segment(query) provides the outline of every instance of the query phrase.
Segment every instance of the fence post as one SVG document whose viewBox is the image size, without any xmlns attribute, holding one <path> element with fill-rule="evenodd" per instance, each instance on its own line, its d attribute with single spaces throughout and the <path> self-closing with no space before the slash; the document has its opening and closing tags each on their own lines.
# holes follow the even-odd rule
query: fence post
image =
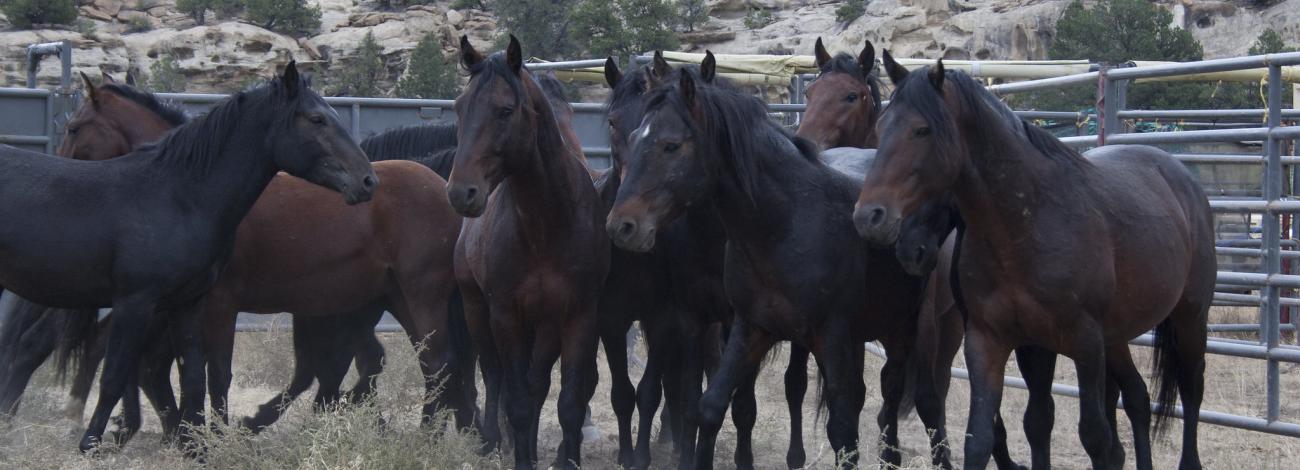
<svg viewBox="0 0 1300 470">
<path fill-rule="evenodd" d="M 1280 325 L 1280 287 L 1269 285 L 1264 287 L 1261 293 L 1264 297 L 1261 327 L 1267 347 L 1271 350 L 1278 347 Z M 1270 135 L 1265 142 L 1265 153 L 1266 161 L 1264 187 L 1264 199 L 1269 203 L 1281 199 L 1281 188 L 1282 172 L 1280 156 L 1280 139 Z M 1263 221 L 1263 240 L 1265 251 L 1265 272 L 1271 276 L 1280 273 L 1280 238 L 1279 215 L 1275 212 L 1267 212 Z M 1267 128 L 1271 131 L 1281 126 L 1281 67 L 1272 63 L 1269 67 Z M 1280 381 L 1278 361 L 1270 357 L 1267 361 L 1267 403 L 1266 420 L 1271 423 L 1280 419 Z"/>
<path fill-rule="evenodd" d="M 1119 121 L 1117 116 L 1119 100 L 1117 85 L 1108 78 L 1108 67 L 1102 66 L 1098 75 L 1098 95 L 1099 99 L 1096 107 L 1099 115 L 1098 146 L 1104 146 L 1108 136 L 1112 134 L 1119 125 Z"/>
</svg>

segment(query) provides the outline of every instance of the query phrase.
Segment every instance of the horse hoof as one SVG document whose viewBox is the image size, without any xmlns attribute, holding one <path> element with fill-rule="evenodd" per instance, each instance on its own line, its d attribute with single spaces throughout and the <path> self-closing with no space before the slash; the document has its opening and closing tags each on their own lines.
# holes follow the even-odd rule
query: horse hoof
<svg viewBox="0 0 1300 470">
<path fill-rule="evenodd" d="M 84 435 L 79 444 L 79 450 L 84 454 L 90 454 L 95 452 L 98 448 L 99 438 L 89 435 Z"/>
<path fill-rule="evenodd" d="M 803 468 L 806 463 L 806 456 L 802 449 L 801 449 L 796 452 L 793 451 L 787 454 L 787 464 L 789 469 L 796 469 Z"/>
</svg>

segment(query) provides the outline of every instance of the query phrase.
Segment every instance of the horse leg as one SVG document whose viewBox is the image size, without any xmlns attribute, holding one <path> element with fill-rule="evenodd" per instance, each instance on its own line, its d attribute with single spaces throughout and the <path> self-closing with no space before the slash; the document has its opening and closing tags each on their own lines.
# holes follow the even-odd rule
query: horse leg
<svg viewBox="0 0 1300 470">
<path fill-rule="evenodd" d="M 611 404 L 616 415 L 618 426 L 619 449 L 617 464 L 626 467 L 632 467 L 633 449 L 631 433 L 631 422 L 632 414 L 637 406 L 637 391 L 633 386 L 629 377 L 628 362 L 628 346 L 627 341 L 630 321 L 612 312 L 602 312 L 601 325 L 601 341 L 604 346 L 607 363 L 611 373 Z M 641 384 L 645 384 L 649 366 L 646 364 L 647 374 L 643 374 Z"/>
<path fill-rule="evenodd" d="M 1111 436 L 1104 405 L 1106 381 L 1105 354 L 1105 344 L 1099 326 L 1083 320 L 1074 331 L 1074 342 L 1070 348 L 1076 366 L 1080 395 L 1079 399 L 1080 417 L 1078 430 L 1081 442 L 1095 469 L 1111 468 L 1110 453 Z"/>
<path fill-rule="evenodd" d="M 150 337 L 150 323 L 155 313 L 156 299 L 149 295 L 137 295 L 129 297 L 116 299 L 114 303 L 113 318 L 105 361 L 104 373 L 101 378 L 100 394 L 95 410 L 84 434 L 79 443 L 79 449 L 83 452 L 90 452 L 99 446 L 110 418 L 111 412 L 123 395 L 128 384 L 131 371 L 139 365 L 138 360 L 145 341 Z"/>
<path fill-rule="evenodd" d="M 651 457 L 650 441 L 655 413 L 660 405 L 661 396 L 667 391 L 664 386 L 666 360 L 669 353 L 667 344 L 662 344 L 664 333 L 658 329 L 662 326 L 650 321 L 651 328 L 647 332 L 648 347 L 644 371 L 635 391 L 636 397 L 635 406 L 639 412 L 638 433 L 633 460 L 628 467 L 642 469 L 649 468 Z M 665 432 L 661 424 L 661 434 Z"/>
<path fill-rule="evenodd" d="M 178 442 L 187 453 L 196 454 L 202 450 L 194 447 L 193 430 L 205 424 L 204 415 L 206 405 L 205 396 L 205 358 L 198 305 L 192 305 L 172 313 L 172 325 L 178 334 L 173 334 L 172 348 L 181 355 L 179 371 L 181 395 L 179 413 L 181 424 Z"/>
<path fill-rule="evenodd" d="M 371 400 L 374 396 L 377 378 L 382 373 L 385 351 L 374 330 L 382 318 L 384 310 L 380 308 L 370 308 L 350 317 L 349 326 L 344 328 L 355 332 L 351 335 L 351 349 L 354 353 L 357 379 L 353 387 L 347 394 L 347 400 L 351 403 L 358 403 Z"/>
<path fill-rule="evenodd" d="M 786 461 L 789 468 L 803 468 L 806 461 L 802 431 L 802 407 L 808 384 L 807 374 L 809 350 L 791 342 L 790 347 L 789 363 L 784 375 L 785 395 L 789 411 L 790 427 L 789 445 L 786 457 Z"/>
<path fill-rule="evenodd" d="M 469 426 L 473 410 L 464 400 L 461 387 L 449 386 L 439 391 L 441 383 L 456 384 L 461 381 L 449 334 L 451 324 L 448 314 L 449 301 L 453 293 L 453 282 L 449 279 L 442 279 L 430 269 L 424 269 L 419 272 L 399 278 L 400 296 L 396 296 L 391 300 L 394 315 L 402 322 L 411 326 L 407 328 L 408 336 L 419 353 L 420 365 L 425 381 L 426 401 L 422 411 L 422 425 L 430 425 L 439 409 L 450 409 L 456 414 L 458 427 Z"/>
<path fill-rule="evenodd" d="M 755 390 L 759 369 L 755 370 L 744 377 L 737 387 L 732 399 L 733 403 L 731 417 L 736 430 L 736 445 L 733 459 L 737 469 L 753 469 L 753 455 L 752 436 L 757 418 L 757 407 Z"/>
<path fill-rule="evenodd" d="M 525 470 L 534 468 L 536 461 L 535 453 L 536 439 L 533 433 L 533 417 L 540 401 L 533 395 L 530 385 L 530 375 L 533 352 L 530 343 L 542 343 L 545 336 L 538 331 L 530 341 L 530 335 L 511 315 L 519 310 L 509 304 L 492 307 L 492 312 L 503 312 L 499 315 L 495 314 L 489 319 L 501 369 L 501 376 L 504 387 L 505 410 L 513 441 L 516 469 Z M 549 372 L 537 380 L 549 381 Z"/>
<path fill-rule="evenodd" d="M 960 348 L 964 332 L 961 316 L 954 311 L 936 312 L 934 303 L 928 297 L 922 308 L 922 318 L 918 321 L 917 342 L 913 352 L 915 356 L 913 363 L 917 367 L 915 388 L 912 394 L 916 411 L 929 434 L 932 466 L 944 469 L 952 469 L 951 454 L 946 432 L 946 400 L 951 380 L 951 367 L 956 354 Z"/>
<path fill-rule="evenodd" d="M 163 343 L 142 362 L 139 372 L 139 388 L 150 402 L 159 418 L 163 433 L 169 440 L 177 437 L 180 429 L 180 415 L 171 381 L 171 375 L 172 365 L 177 356 L 169 343 Z"/>
<path fill-rule="evenodd" d="M 826 424 L 827 435 L 835 454 L 836 467 L 841 468 L 857 468 L 859 438 L 858 429 L 859 417 L 865 402 L 866 387 L 860 371 L 863 370 L 865 350 L 862 343 L 851 338 L 846 333 L 839 336 L 827 336 L 814 352 L 825 384 L 824 396 L 827 404 L 828 418 Z M 848 328 L 842 327 L 831 331 L 848 332 Z M 901 385 L 893 387 L 901 389 Z"/>
<path fill-rule="evenodd" d="M 498 448 L 502 440 L 499 419 L 499 406 L 503 385 L 503 371 L 490 323 L 490 315 L 489 308 L 479 288 L 471 283 L 461 282 L 460 285 L 466 328 L 473 339 L 473 345 L 483 377 L 485 392 L 485 401 L 482 415 L 477 424 L 479 436 L 484 440 L 479 452 L 486 454 Z M 473 368 L 465 370 L 465 379 L 472 384 L 474 377 Z"/>
<path fill-rule="evenodd" d="M 678 461 L 683 466 L 691 464 L 695 459 L 698 424 L 697 412 L 700 408 L 700 402 L 703 391 L 703 382 L 709 355 L 706 344 L 711 337 L 717 335 L 717 331 L 704 324 L 697 323 L 692 319 L 687 319 L 697 326 L 689 335 L 683 335 L 688 340 L 685 348 L 680 351 L 681 369 L 680 384 L 676 386 L 681 390 L 681 405 L 676 409 L 670 409 L 680 422 L 680 430 L 674 430 L 674 440 Z"/>
<path fill-rule="evenodd" d="M 109 322 L 102 321 L 96 326 L 100 331 L 95 341 L 85 346 L 90 349 L 78 364 L 69 394 L 70 398 L 64 410 L 65 417 L 75 423 L 79 429 L 83 423 L 86 404 L 96 375 L 104 358 Z"/>
<path fill-rule="evenodd" d="M 1023 419 L 1023 425 L 1031 450 L 1031 464 L 1034 469 L 1050 469 L 1051 434 L 1054 427 L 1054 401 L 1051 390 L 1056 364 L 1057 354 L 1049 350 L 1037 346 L 1027 345 L 1015 349 L 1018 367 L 1027 385 L 1029 397 Z M 1005 447 L 1005 436 L 1000 445 Z"/>
<path fill-rule="evenodd" d="M 699 435 L 694 457 L 694 468 L 704 470 L 712 468 L 715 442 L 731 397 L 743 379 L 747 380 L 751 376 L 756 373 L 765 355 L 775 342 L 775 338 L 760 329 L 751 326 L 738 314 L 733 322 L 719 370 L 715 374 L 707 389 L 701 398 L 699 408 L 698 431 Z"/>
<path fill-rule="evenodd" d="M 310 325 L 300 325 L 301 320 L 296 314 L 293 318 L 294 331 L 292 337 L 294 356 L 294 370 L 289 384 L 286 390 L 259 406 L 257 411 L 253 416 L 243 418 L 239 425 L 256 433 L 261 432 L 279 419 L 287 407 L 300 395 L 310 388 L 315 380 L 314 371 L 319 367 L 315 364 L 318 358 L 309 341 L 307 331 Z"/>
<path fill-rule="evenodd" d="M 965 445 L 965 468 L 981 469 L 986 467 L 995 443 L 994 428 L 994 419 L 999 410 L 1005 371 L 1004 366 L 1011 352 L 1010 348 L 998 343 L 993 336 L 978 329 L 968 329 L 965 347 L 965 356 L 970 375 L 970 383 L 971 395 Z"/>
<path fill-rule="evenodd" d="M 233 352 L 236 330 L 237 308 L 218 287 L 209 293 L 200 303 L 201 319 L 203 323 L 203 346 L 206 351 L 208 388 L 211 404 L 217 419 L 224 424 L 229 423 L 228 398 L 229 390 L 233 377 Z"/>
<path fill-rule="evenodd" d="M 581 430 L 584 413 L 594 393 L 598 378 L 596 362 L 598 333 L 597 328 L 598 314 L 595 310 L 595 300 L 587 304 L 590 310 L 576 316 L 564 326 L 565 337 L 559 346 L 561 350 L 561 389 L 557 406 L 561 428 L 564 436 L 562 444 L 563 456 L 557 456 L 556 468 L 571 469 L 575 470 L 582 467 L 581 448 L 583 435 Z M 548 376 L 555 359 L 548 362 L 534 363 L 533 368 L 544 366 L 540 372 Z M 541 399 L 545 399 L 545 390 L 541 389 Z M 543 343 L 539 337 L 539 344 Z"/>
<path fill-rule="evenodd" d="M 877 422 L 881 437 L 879 461 L 886 467 L 901 467 L 901 450 L 898 435 L 898 412 L 906 391 L 906 370 L 913 341 L 905 336 L 901 338 L 887 335 L 879 340 L 886 351 L 886 362 L 880 373 L 881 390 L 883 401 L 877 416 Z"/>
<path fill-rule="evenodd" d="M 1166 334 L 1172 334 L 1171 343 L 1173 351 L 1166 351 L 1174 357 L 1166 357 L 1164 361 L 1177 361 L 1165 366 L 1175 368 L 1170 378 L 1177 381 L 1178 392 L 1183 406 L 1183 435 L 1179 470 L 1197 470 L 1201 468 L 1197 439 L 1200 407 L 1202 402 L 1204 389 L 1205 355 L 1207 334 L 1206 323 L 1209 303 L 1205 296 L 1200 296 L 1201 304 L 1194 301 L 1185 301 L 1177 307 L 1157 330 L 1166 330 Z M 1166 375 L 1162 370 L 1159 374 Z M 1173 405 L 1170 399 L 1169 407 Z"/>
<path fill-rule="evenodd" d="M 317 384 L 317 393 L 313 401 L 313 409 L 318 412 L 328 412 L 338 408 L 342 397 L 340 389 L 352 360 L 352 351 L 341 343 L 340 339 L 345 336 L 344 330 L 352 326 L 347 323 L 348 313 L 328 316 L 312 317 L 294 315 L 294 334 L 304 336 L 303 341 L 309 345 L 308 349 L 316 358 L 312 363 L 311 374 L 315 377 Z"/>
</svg>

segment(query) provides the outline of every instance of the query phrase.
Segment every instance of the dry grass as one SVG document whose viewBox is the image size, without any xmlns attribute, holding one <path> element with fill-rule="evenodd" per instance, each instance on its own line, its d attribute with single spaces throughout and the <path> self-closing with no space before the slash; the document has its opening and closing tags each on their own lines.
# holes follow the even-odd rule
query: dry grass
<svg viewBox="0 0 1300 470">
<path fill-rule="evenodd" d="M 514 462 L 508 455 L 476 456 L 473 435 L 448 431 L 443 426 L 422 430 L 418 425 L 421 385 L 413 354 L 403 337 L 388 334 L 384 339 L 389 352 L 389 366 L 380 380 L 377 402 L 327 413 L 313 413 L 307 399 L 299 400 L 280 422 L 261 435 L 254 436 L 226 428 L 204 435 L 208 467 L 221 468 L 505 468 Z M 77 454 L 70 423 L 59 418 L 66 394 L 48 370 L 39 371 L 17 420 L 0 426 L 0 468 L 118 468 L 165 469 L 201 467 L 161 442 L 158 423 L 147 411 L 144 431 L 122 451 L 91 458 Z M 234 417 L 247 416 L 284 386 L 289 374 L 291 346 L 286 332 L 240 334 L 236 355 L 236 375 L 231 396 Z M 1300 457 L 1300 448 L 1293 439 L 1203 424 L 1199 443 L 1205 467 L 1287 468 Z M 1215 356 L 1209 360 L 1205 409 L 1254 416 L 1264 415 L 1263 362 Z M 758 387 L 759 417 L 754 433 L 757 468 L 783 468 L 788 435 L 788 423 L 780 371 L 774 368 L 764 371 Z M 615 468 L 617 449 L 615 418 L 608 404 L 608 381 L 604 382 L 593 401 L 593 419 L 604 436 L 583 446 L 587 468 Z M 1059 468 L 1087 468 L 1088 462 L 1075 433 L 1078 409 L 1074 399 L 1058 397 L 1052 461 Z M 877 450 L 874 413 L 879 407 L 878 371 L 884 362 L 870 354 L 864 371 L 869 397 L 861 419 L 863 462 L 871 462 Z M 820 422 L 813 424 L 816 412 L 811 391 L 804 407 L 805 437 L 810 468 L 827 468 L 834 462 Z M 1027 396 L 1022 390 L 1007 388 L 1003 410 L 1011 437 L 1011 449 L 1018 460 L 1028 463 L 1028 450 L 1019 421 Z M 948 425 L 959 461 L 969 395 L 966 381 L 955 380 L 948 403 Z M 909 468 L 928 467 L 925 433 L 914 415 L 902 424 L 904 463 Z M 544 461 L 552 460 L 560 435 L 554 407 L 558 377 L 543 415 L 539 446 Z M 1155 445 L 1155 468 L 1176 467 L 1182 424 L 1176 420 L 1174 429 Z M 720 468 L 730 468 L 735 433 L 728 424 L 720 437 L 715 463 Z M 1243 323 L 1254 321 L 1254 309 L 1215 309 L 1213 321 Z M 1300 372 L 1291 367 L 1283 367 L 1283 389 L 1300 390 Z M 1300 400 L 1283 400 L 1283 419 L 1300 422 Z M 1067 359 L 1058 363 L 1057 382 L 1073 383 L 1073 366 Z M 654 448 L 654 463 L 661 468 L 672 461 L 666 447 Z M 1134 347 L 1135 357 L 1143 369 L 1149 369 L 1149 349 Z M 1130 429 L 1121 413 L 1121 431 L 1131 463 Z M 377 423 L 381 415 L 389 422 L 381 431 Z M 1010 375 L 1015 373 L 1015 364 L 1007 364 Z M 602 375 L 609 377 L 602 359 Z"/>
</svg>

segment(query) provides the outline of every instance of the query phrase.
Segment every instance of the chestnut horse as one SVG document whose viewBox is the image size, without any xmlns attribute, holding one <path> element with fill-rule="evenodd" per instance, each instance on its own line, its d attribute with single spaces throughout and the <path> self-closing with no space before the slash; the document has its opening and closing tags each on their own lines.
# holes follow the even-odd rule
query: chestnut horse
<svg viewBox="0 0 1300 470">
<path fill-rule="evenodd" d="M 857 456 L 857 419 L 866 397 L 862 377 L 864 341 L 881 339 L 889 353 L 882 388 L 886 398 L 879 417 L 882 422 L 894 422 L 904 388 L 903 374 L 915 333 L 915 314 L 921 293 L 921 279 L 904 273 L 891 251 L 871 250 L 857 238 L 848 215 L 860 179 L 829 168 L 817 156 L 812 143 L 791 135 L 767 118 L 764 103 L 737 90 L 699 84 L 690 74 L 679 74 L 678 81 L 650 91 L 643 123 L 633 134 L 633 152 L 615 205 L 606 227 L 617 246 L 642 251 L 653 248 L 660 227 L 666 227 L 690 206 L 710 204 L 716 207 L 727 236 L 725 274 L 726 295 L 737 312 L 720 368 L 701 400 L 695 467 L 711 468 L 714 441 L 723 415 L 740 378 L 753 373 L 776 340 L 790 340 L 808 348 L 819 362 L 829 412 L 828 435 L 842 465 L 855 465 Z"/>
<path fill-rule="evenodd" d="M 868 40 L 856 59 L 842 52 L 831 57 L 819 37 L 815 43 L 814 56 L 819 72 L 818 77 L 806 90 L 806 109 L 796 134 L 817 144 L 823 149 L 838 147 L 876 148 L 878 140 L 874 127 L 881 108 L 880 84 L 873 71 L 876 56 L 872 45 Z"/>
<path fill-rule="evenodd" d="M 456 274 L 464 297 L 466 318 L 482 361 L 488 396 L 499 394 L 504 379 L 507 414 L 514 438 L 516 468 L 533 468 L 538 456 L 536 441 L 541 409 L 550 387 L 550 373 L 557 358 L 562 358 L 559 420 L 564 435 L 556 463 L 566 468 L 581 467 L 582 424 L 585 408 L 597 386 L 596 354 L 598 330 L 597 303 L 609 266 L 610 246 L 599 226 L 604 210 L 586 167 L 566 143 L 544 93 L 523 65 L 521 46 L 512 35 L 507 50 L 484 59 L 462 35 L 460 61 L 470 72 L 470 81 L 455 103 L 458 120 L 458 147 L 448 189 L 450 204 L 467 219 L 456 247 Z M 490 447 L 500 442 L 493 421 L 484 424 L 484 437 Z M 486 416 L 495 416 L 495 410 L 487 409 Z"/>
<path fill-rule="evenodd" d="M 66 308 L 97 308 L 112 304 L 115 316 L 107 347 L 105 369 L 96 410 L 79 447 L 86 452 L 98 446 L 112 410 L 131 381 L 142 350 L 158 337 L 159 327 L 169 323 L 178 330 L 173 339 L 183 351 L 181 421 L 192 426 L 203 424 L 203 354 L 195 308 L 229 260 L 237 226 L 281 168 L 343 193 L 348 204 L 369 201 L 378 180 L 361 151 L 343 129 L 336 115 L 299 75 L 292 61 L 281 76 L 268 84 L 230 97 L 203 117 L 178 128 L 162 140 L 117 159 L 90 163 L 0 147 L 0 219 L 22 222 L 0 226 L 0 283 L 16 294 L 44 305 Z"/>
<path fill-rule="evenodd" d="M 967 314 L 966 358 L 971 374 L 972 397 L 965 452 L 967 469 L 986 465 L 994 441 L 993 428 L 1001 397 L 1005 361 L 1013 348 L 1029 344 L 1073 358 L 1080 388 L 1080 438 L 1094 468 L 1120 468 L 1125 457 L 1113 424 L 1115 400 L 1120 392 L 1133 427 L 1137 468 L 1150 468 L 1150 412 L 1145 382 L 1132 362 L 1128 340 L 1155 327 L 1156 374 L 1159 379 L 1157 431 L 1171 413 L 1176 393 L 1182 397 L 1185 420 L 1180 468 L 1200 468 L 1196 435 L 1203 385 L 1206 321 L 1216 275 L 1210 207 L 1201 187 L 1181 164 L 1164 151 L 1145 146 L 1105 146 L 1081 155 L 1041 129 L 1021 121 L 1004 104 L 963 72 L 945 72 L 942 62 L 910 74 L 885 54 L 886 69 L 897 86 L 890 107 L 877 126 L 882 140 L 879 156 L 862 190 L 854 218 L 860 232 L 874 243 L 891 244 L 899 237 L 899 220 L 951 190 L 966 226 L 955 268 Z"/>
</svg>

